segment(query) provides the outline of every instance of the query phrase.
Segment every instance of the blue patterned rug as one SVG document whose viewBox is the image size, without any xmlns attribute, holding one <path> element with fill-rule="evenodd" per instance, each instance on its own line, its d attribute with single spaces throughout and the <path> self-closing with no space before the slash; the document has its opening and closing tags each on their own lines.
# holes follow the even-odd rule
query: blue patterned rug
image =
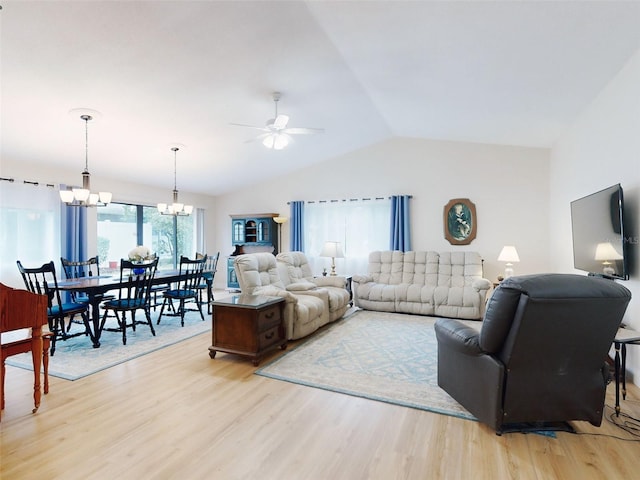
<svg viewBox="0 0 640 480">
<path fill-rule="evenodd" d="M 437 344 L 433 326 L 436 320 L 431 317 L 364 311 L 358 311 L 352 315 L 335 323 L 320 331 L 306 342 L 258 370 L 256 374 L 276 379 L 370 399 L 472 420 L 477 420 L 437 385 Z"/>
<path fill-rule="evenodd" d="M 163 316 L 160 324 L 156 325 L 157 312 L 151 312 L 156 336 L 152 335 L 148 325 L 137 325 L 135 333 L 128 327 L 127 332 L 127 345 L 122 345 L 122 333 L 104 331 L 100 339 L 101 347 L 94 350 L 89 336 L 80 336 L 57 342 L 54 356 L 50 357 L 49 368 L 50 375 L 70 380 L 75 380 L 92 374 L 132 359 L 161 349 L 205 332 L 211 332 L 211 316 L 206 314 L 205 308 L 205 321 L 202 320 L 197 312 L 186 312 L 185 317 L 185 327 L 180 327 L 180 317 Z M 32 362 L 30 352 L 10 357 L 6 360 L 6 364 L 32 370 Z M 114 327 L 115 319 L 108 319 L 106 327 Z M 72 325 L 72 331 L 80 329 L 80 325 Z"/>
</svg>

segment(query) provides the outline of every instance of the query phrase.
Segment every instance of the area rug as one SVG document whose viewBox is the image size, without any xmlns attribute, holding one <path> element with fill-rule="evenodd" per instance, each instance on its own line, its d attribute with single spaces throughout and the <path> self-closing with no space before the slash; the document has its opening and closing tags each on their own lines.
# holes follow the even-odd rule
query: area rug
<svg viewBox="0 0 640 480">
<path fill-rule="evenodd" d="M 304 343 L 256 371 L 256 374 L 275 379 L 399 405 L 472 420 L 477 420 L 437 385 L 437 343 L 434 330 L 435 319 L 431 317 L 364 311 L 358 311 L 352 315 L 335 323 L 320 331 Z"/>
<path fill-rule="evenodd" d="M 127 328 L 127 345 L 122 345 L 122 334 L 118 332 L 103 331 L 100 339 L 101 347 L 94 350 L 89 336 L 80 336 L 71 338 L 65 341 L 57 341 L 55 355 L 50 357 L 49 368 L 50 375 L 74 381 L 132 359 L 158 350 L 203 333 L 211 331 L 211 317 L 207 315 L 205 310 L 205 321 L 202 320 L 197 312 L 186 312 L 185 317 L 185 326 L 181 327 L 179 317 L 168 317 L 164 315 L 160 324 L 156 325 L 157 313 L 151 312 L 156 336 L 152 335 L 148 325 L 137 325 L 134 333 L 131 328 Z M 6 364 L 32 370 L 32 362 L 30 352 L 10 357 L 6 360 Z M 106 327 L 115 327 L 115 319 L 108 319 Z M 80 329 L 80 325 L 73 325 L 72 329 Z"/>
</svg>

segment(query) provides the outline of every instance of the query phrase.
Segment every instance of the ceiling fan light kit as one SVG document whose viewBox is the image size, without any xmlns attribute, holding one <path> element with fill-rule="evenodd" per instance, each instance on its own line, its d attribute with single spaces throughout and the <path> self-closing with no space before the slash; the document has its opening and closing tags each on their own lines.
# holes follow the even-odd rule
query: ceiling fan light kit
<svg viewBox="0 0 640 480">
<path fill-rule="evenodd" d="M 268 120 L 264 127 L 244 124 L 231 123 L 231 125 L 257 129 L 265 132 L 250 140 L 245 143 L 261 140 L 263 145 L 267 148 L 275 150 L 281 150 L 288 146 L 293 140 L 291 135 L 304 134 L 315 134 L 324 132 L 323 128 L 291 127 L 287 128 L 289 120 L 289 116 L 278 113 L 278 103 L 281 97 L 281 92 L 275 92 L 271 95 L 275 105 L 275 113 L 274 118 Z"/>
</svg>

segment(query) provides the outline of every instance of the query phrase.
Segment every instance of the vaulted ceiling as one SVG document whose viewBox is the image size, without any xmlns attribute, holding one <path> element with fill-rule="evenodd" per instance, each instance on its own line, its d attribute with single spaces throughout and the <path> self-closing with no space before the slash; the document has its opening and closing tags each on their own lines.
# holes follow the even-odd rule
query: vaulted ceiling
<svg viewBox="0 0 640 480">
<path fill-rule="evenodd" d="M 1 12 L 1 158 L 78 169 L 78 176 L 84 165 L 84 121 L 68 111 L 84 107 L 102 113 L 89 124 L 89 166 L 93 176 L 143 180 L 147 184 L 170 188 L 173 183 L 173 144 L 183 145 L 177 156 L 179 189 L 215 195 L 397 136 L 541 147 L 548 148 L 640 48 L 640 2 L 400 1 L 28 1 L 4 0 Z M 229 125 L 234 122 L 262 126 L 274 113 L 271 92 L 283 92 L 278 111 L 290 116 L 290 126 L 325 128 L 322 134 L 296 136 L 293 144 L 281 151 L 268 150 L 259 142 L 246 142 L 260 131 Z"/>
</svg>

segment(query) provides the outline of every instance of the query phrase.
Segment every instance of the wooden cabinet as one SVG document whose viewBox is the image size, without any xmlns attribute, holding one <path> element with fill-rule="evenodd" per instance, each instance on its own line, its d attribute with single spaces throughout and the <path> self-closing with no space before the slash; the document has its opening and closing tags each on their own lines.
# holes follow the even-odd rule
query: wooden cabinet
<svg viewBox="0 0 640 480">
<path fill-rule="evenodd" d="M 256 367 L 265 353 L 279 347 L 285 350 L 287 342 L 284 328 L 283 315 L 284 299 L 279 297 L 256 296 L 243 294 L 232 296 L 213 303 L 212 345 L 209 349 L 210 358 L 215 358 L 217 351 L 242 355 L 250 358 Z"/>
<path fill-rule="evenodd" d="M 280 214 L 274 213 L 260 214 L 231 215 L 231 238 L 235 251 L 228 257 L 227 264 L 227 286 L 231 289 L 240 289 L 235 273 L 233 264 L 234 256 L 244 253 L 267 252 L 278 253 L 278 235 L 279 233 L 276 222 L 272 219 Z"/>
</svg>

